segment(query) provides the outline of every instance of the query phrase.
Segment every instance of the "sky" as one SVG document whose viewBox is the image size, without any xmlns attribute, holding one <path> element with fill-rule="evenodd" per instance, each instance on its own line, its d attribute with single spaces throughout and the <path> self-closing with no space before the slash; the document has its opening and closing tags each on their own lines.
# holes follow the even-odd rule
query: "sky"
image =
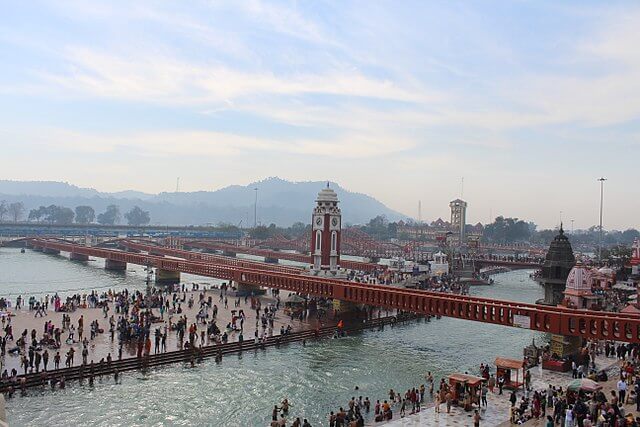
<svg viewBox="0 0 640 427">
<path fill-rule="evenodd" d="M 476 1 L 179 1 L 37 1 L 3 3 L 0 19 L 0 179 L 64 181 L 102 191 L 138 190 L 149 192 L 173 191 L 180 176 L 180 191 L 213 190 L 232 184 L 246 184 L 272 176 L 295 181 L 332 180 L 348 189 L 372 195 L 395 210 L 417 218 L 419 199 L 425 221 L 448 216 L 448 201 L 462 196 L 469 204 L 468 222 L 486 222 L 497 214 L 532 220 L 544 228 L 573 220 L 576 228 L 585 228 L 598 223 L 600 195 L 599 177 L 605 176 L 604 227 L 610 229 L 640 228 L 640 188 L 637 181 L 640 157 L 640 6 L 638 2 Z"/>
</svg>

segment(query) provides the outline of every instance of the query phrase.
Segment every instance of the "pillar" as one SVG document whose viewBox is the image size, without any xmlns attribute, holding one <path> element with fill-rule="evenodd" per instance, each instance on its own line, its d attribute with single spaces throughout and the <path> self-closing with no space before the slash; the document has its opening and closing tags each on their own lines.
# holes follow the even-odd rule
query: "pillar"
<svg viewBox="0 0 640 427">
<path fill-rule="evenodd" d="M 265 257 L 265 261 L 266 263 L 277 264 L 279 263 L 279 259 L 274 257 Z"/>
<path fill-rule="evenodd" d="M 166 270 L 162 269 L 156 269 L 155 278 L 155 282 L 158 284 L 171 284 L 180 283 L 181 276 L 179 271 Z"/>
<path fill-rule="evenodd" d="M 259 286 L 241 283 L 237 283 L 236 294 L 238 296 L 254 296 L 266 294 L 266 290 L 260 288 Z"/>
<path fill-rule="evenodd" d="M 343 313 L 352 312 L 357 310 L 357 305 L 354 303 L 337 299 L 333 299 L 333 307 L 334 311 L 341 314 Z"/>
<path fill-rule="evenodd" d="M 118 271 L 122 271 L 126 270 L 127 266 L 126 262 L 108 259 L 105 259 L 105 269 L 108 270 Z"/>
<path fill-rule="evenodd" d="M 89 256 L 87 255 L 71 252 L 69 255 L 69 259 L 75 261 L 87 261 L 89 260 Z"/>
<path fill-rule="evenodd" d="M 582 346 L 582 337 L 576 336 L 567 336 L 552 334 L 550 344 L 550 349 L 551 353 L 563 358 L 573 356 L 578 354 Z"/>
<path fill-rule="evenodd" d="M 47 254 L 51 254 L 56 255 L 60 254 L 60 250 L 47 248 L 44 248 L 43 252 Z"/>
</svg>

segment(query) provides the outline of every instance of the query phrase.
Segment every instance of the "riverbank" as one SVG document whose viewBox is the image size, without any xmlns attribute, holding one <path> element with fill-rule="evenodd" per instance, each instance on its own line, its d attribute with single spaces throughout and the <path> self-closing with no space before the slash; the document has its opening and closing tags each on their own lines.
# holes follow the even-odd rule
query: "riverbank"
<svg viewBox="0 0 640 427">
<path fill-rule="evenodd" d="M 366 426 L 403 427 L 473 427 L 473 411 L 468 412 L 458 406 L 452 406 L 450 414 L 446 414 L 446 404 L 441 405 L 441 413 L 436 413 L 434 404 L 430 404 L 420 412 L 406 417 L 382 423 L 370 423 Z M 509 399 L 510 391 L 505 389 L 503 395 L 499 395 L 497 388 L 492 392 L 487 393 L 487 406 L 480 409 L 481 420 L 480 426 L 489 426 L 508 427 L 514 425 L 509 422 L 509 410 L 511 405 Z M 532 379 L 532 390 L 545 390 L 551 385 L 565 389 L 572 380 L 571 372 L 563 373 L 545 370 L 535 367 L 531 369 Z M 620 362 L 616 359 L 600 356 L 596 357 L 596 366 L 598 370 L 615 371 Z M 618 375 L 609 375 L 609 381 L 602 383 L 603 389 L 607 395 L 611 390 L 615 390 Z M 529 426 L 545 426 L 545 421 L 541 418 L 527 421 L 524 425 Z M 519 401 L 523 395 L 522 389 L 516 393 Z M 635 413 L 635 406 L 627 405 L 630 412 Z"/>
</svg>

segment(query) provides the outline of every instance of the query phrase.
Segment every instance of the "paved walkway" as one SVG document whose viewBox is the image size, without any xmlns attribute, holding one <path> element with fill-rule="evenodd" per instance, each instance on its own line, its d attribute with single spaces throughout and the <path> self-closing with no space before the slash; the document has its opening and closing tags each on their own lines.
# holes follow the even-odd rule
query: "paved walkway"
<svg viewBox="0 0 640 427">
<path fill-rule="evenodd" d="M 458 407 L 452 407 L 451 413 L 446 414 L 446 404 L 441 404 L 441 414 L 436 413 L 433 405 L 429 406 L 419 413 L 385 423 L 368 423 L 372 426 L 397 427 L 462 427 L 473 426 L 472 412 L 467 412 Z M 503 396 L 497 395 L 497 388 L 494 393 L 487 393 L 488 406 L 481 409 L 481 426 L 493 426 L 506 427 L 510 426 L 509 419 L 509 391 L 505 390 Z M 543 370 L 535 367 L 531 369 L 533 390 L 546 390 L 550 384 L 565 388 L 572 379 L 571 372 L 565 373 Z M 614 358 L 606 358 L 598 356 L 596 360 L 596 366 L 600 369 L 607 369 L 618 363 Z M 609 394 L 609 390 L 614 389 L 617 377 L 604 384 L 604 392 Z M 531 420 L 525 424 L 529 426 L 544 425 L 543 420 Z M 635 412 L 635 406 L 627 408 L 628 411 Z M 399 412 L 396 407 L 394 411 L 394 416 Z M 523 392 L 518 392 L 519 400 Z"/>
<path fill-rule="evenodd" d="M 118 356 L 118 340 L 116 331 L 114 342 L 110 339 L 108 318 L 104 318 L 102 309 L 86 308 L 81 308 L 69 314 L 71 318 L 71 324 L 77 327 L 80 316 L 84 315 L 84 325 L 85 335 L 89 337 L 90 323 L 97 319 L 101 328 L 106 331 L 90 341 L 88 360 L 93 360 L 97 363 L 101 358 L 106 358 L 109 353 L 115 361 Z M 218 305 L 217 324 L 221 331 L 225 331 L 225 327 L 231 320 L 231 310 L 243 309 L 247 317 L 244 324 L 244 340 L 253 340 L 256 327 L 256 312 L 251 309 L 250 298 L 246 304 L 243 297 L 239 307 L 234 307 L 234 298 L 231 291 L 228 296 L 228 309 L 224 309 L 224 303 L 219 301 L 219 289 L 205 291 L 205 299 L 211 294 L 214 304 Z M 13 335 L 17 339 L 25 328 L 29 331 L 29 343 L 31 330 L 36 329 L 38 338 L 42 337 L 45 322 L 51 320 L 57 328 L 61 326 L 63 313 L 49 310 L 44 317 L 34 317 L 35 312 L 27 309 L 11 310 L 16 315 L 12 317 Z M 291 325 L 293 331 L 315 329 L 320 326 L 335 324 L 331 319 L 326 317 L 319 321 L 313 316 L 309 316 L 305 321 L 293 320 L 283 312 L 284 302 L 288 298 L 289 292 L 280 292 L 281 301 L 280 308 L 276 313 L 273 331 L 274 335 L 280 334 L 280 326 Z M 53 357 L 58 350 L 61 355 L 61 366 L 64 366 L 66 352 L 73 346 L 77 352 L 74 358 L 74 365 L 80 365 L 82 361 L 82 345 L 79 341 L 70 345 L 65 343 L 69 331 L 64 331 L 61 337 L 62 344 L 59 350 L 49 349 L 50 356 L 49 367 L 53 369 Z M 20 365 L 20 358 L 17 353 L 8 354 L 9 349 L 15 347 L 15 341 L 10 341 L 7 345 L 7 355 L 2 359 L 3 368 L 10 373 L 12 368 L 17 368 L 19 375 L 24 372 Z M 195 302 L 193 309 L 189 309 L 186 302 L 182 304 L 183 311 L 182 315 L 186 315 L 189 323 L 195 322 L 197 313 L 199 309 L 198 298 L 199 291 L 187 292 L 186 300 L 192 294 Z M 167 339 L 167 351 L 178 349 L 177 332 L 168 330 Z M 123 344 L 123 358 L 136 356 L 137 348 L 135 342 Z M 259 297 L 263 309 L 270 303 L 275 303 L 275 298 L 268 294 Z M 168 323 L 168 316 L 165 312 L 164 322 L 152 324 L 152 333 L 157 328 L 163 329 Z M 110 303 L 109 317 L 113 314 L 117 322 L 119 316 L 115 311 L 114 304 Z M 229 336 L 229 342 L 238 341 L 238 333 L 233 332 Z M 173 324 L 177 321 L 180 315 L 175 314 L 172 318 Z M 154 314 L 159 315 L 159 309 L 154 309 Z M 205 325 L 198 323 L 199 330 Z M 206 345 L 210 344 L 207 337 Z M 78 336 L 76 331 L 76 341 Z"/>
</svg>

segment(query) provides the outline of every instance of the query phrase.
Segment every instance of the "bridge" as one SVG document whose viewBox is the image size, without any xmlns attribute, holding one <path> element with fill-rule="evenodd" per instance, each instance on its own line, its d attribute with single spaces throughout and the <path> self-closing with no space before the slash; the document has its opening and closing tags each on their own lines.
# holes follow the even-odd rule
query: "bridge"
<svg viewBox="0 0 640 427">
<path fill-rule="evenodd" d="M 542 268 L 543 262 L 541 262 L 530 260 L 514 260 L 496 259 L 474 258 L 473 261 L 477 269 L 485 267 L 490 266 L 506 267 L 512 269 L 538 269 Z"/>
<path fill-rule="evenodd" d="M 629 314 L 571 309 L 562 307 L 553 307 L 461 295 L 449 294 L 371 284 L 357 283 L 258 268 L 254 266 L 224 265 L 215 260 L 193 259 L 175 259 L 157 255 L 133 253 L 110 249 L 97 248 L 50 240 L 35 239 L 30 242 L 35 249 L 53 253 L 70 252 L 70 258 L 89 257 L 105 258 L 105 266 L 110 262 L 125 266 L 129 263 L 154 267 L 160 270 L 187 273 L 226 280 L 251 286 L 273 288 L 343 301 L 405 311 L 423 315 L 441 316 L 514 327 L 522 327 L 538 331 L 568 336 L 580 336 L 586 339 L 613 339 L 626 342 L 640 343 L 640 318 Z"/>
<path fill-rule="evenodd" d="M 269 261 L 279 259 L 293 261 L 308 264 L 312 263 L 311 255 L 306 254 L 285 252 L 257 248 L 253 247 L 241 246 L 218 242 L 192 241 L 183 242 L 183 246 L 208 250 L 214 250 L 221 251 L 229 255 L 234 256 L 238 253 L 262 257 Z M 340 267 L 348 269 L 369 272 L 386 267 L 378 264 L 340 259 Z"/>
</svg>

